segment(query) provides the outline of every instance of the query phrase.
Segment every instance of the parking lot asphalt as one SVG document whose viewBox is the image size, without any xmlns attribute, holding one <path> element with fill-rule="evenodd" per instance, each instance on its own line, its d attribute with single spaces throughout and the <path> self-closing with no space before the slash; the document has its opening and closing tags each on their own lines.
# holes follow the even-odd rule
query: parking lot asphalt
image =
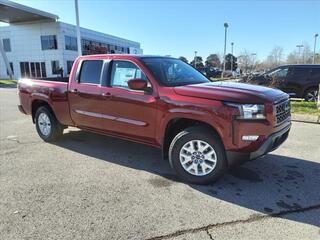
<svg viewBox="0 0 320 240">
<path fill-rule="evenodd" d="M 214 184 L 207 186 L 192 185 L 180 182 L 171 170 L 168 163 L 161 159 L 161 152 L 156 149 L 130 142 L 86 132 L 73 128 L 68 129 L 60 141 L 54 144 L 44 143 L 38 136 L 29 116 L 21 114 L 17 109 L 18 100 L 15 89 L 0 89 L 0 239 L 173 239 L 177 240 L 200 239 L 320 239 L 320 125 L 301 123 L 294 123 L 288 140 L 277 150 L 261 159 L 247 163 L 227 174 Z"/>
</svg>

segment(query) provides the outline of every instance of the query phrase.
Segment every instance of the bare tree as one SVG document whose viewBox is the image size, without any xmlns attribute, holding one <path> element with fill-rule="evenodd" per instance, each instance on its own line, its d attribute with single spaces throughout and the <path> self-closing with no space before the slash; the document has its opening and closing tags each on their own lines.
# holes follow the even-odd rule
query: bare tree
<svg viewBox="0 0 320 240">
<path fill-rule="evenodd" d="M 279 46 L 274 46 L 274 47 L 271 51 L 268 57 L 267 58 L 267 63 L 270 67 L 274 67 L 278 66 L 282 63 L 283 53 L 283 48 Z"/>
<path fill-rule="evenodd" d="M 244 49 L 245 50 L 241 51 L 240 55 L 238 57 L 238 64 L 241 69 L 246 73 L 248 70 L 249 66 L 250 66 L 252 61 L 251 58 L 251 54 L 248 50 Z"/>
<path fill-rule="evenodd" d="M 287 57 L 286 63 L 291 64 L 295 64 L 299 62 L 299 59 L 297 51 L 292 51 L 294 52 L 289 53 Z"/>
<path fill-rule="evenodd" d="M 310 64 L 312 63 L 313 52 L 312 51 L 309 44 L 306 42 L 304 42 L 302 43 L 303 47 L 300 53 L 299 52 L 297 49 L 288 54 L 286 61 L 286 63 L 291 64 L 301 63 Z"/>
<path fill-rule="evenodd" d="M 304 45 L 301 56 L 302 60 L 301 62 L 307 64 L 311 64 L 312 62 L 313 53 L 310 46 L 307 42 L 303 42 L 303 47 Z"/>
</svg>

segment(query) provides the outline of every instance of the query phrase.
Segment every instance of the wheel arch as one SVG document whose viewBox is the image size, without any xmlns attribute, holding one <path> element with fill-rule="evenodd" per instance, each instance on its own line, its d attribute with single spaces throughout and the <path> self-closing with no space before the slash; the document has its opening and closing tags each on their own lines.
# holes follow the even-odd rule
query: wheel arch
<svg viewBox="0 0 320 240">
<path fill-rule="evenodd" d="M 189 127 L 194 126 L 200 126 L 206 128 L 218 137 L 223 146 L 224 146 L 222 138 L 218 131 L 215 127 L 208 123 L 204 121 L 193 119 L 182 117 L 178 117 L 170 120 L 166 125 L 163 137 L 162 144 L 162 153 L 164 158 L 167 158 L 170 145 L 171 142 L 176 135 L 180 132 Z"/>
<path fill-rule="evenodd" d="M 54 113 L 53 109 L 47 101 L 39 99 L 34 99 L 36 100 L 33 100 L 31 105 L 32 119 L 33 123 L 35 123 L 35 115 L 36 113 L 38 108 L 43 106 L 45 107 L 56 117 Z"/>
</svg>

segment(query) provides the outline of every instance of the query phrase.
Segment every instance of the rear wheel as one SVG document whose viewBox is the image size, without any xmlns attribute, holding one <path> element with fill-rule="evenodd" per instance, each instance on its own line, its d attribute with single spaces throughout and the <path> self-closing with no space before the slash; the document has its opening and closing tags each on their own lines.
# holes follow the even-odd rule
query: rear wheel
<svg viewBox="0 0 320 240">
<path fill-rule="evenodd" d="M 35 121 L 36 127 L 38 134 L 43 140 L 47 142 L 51 142 L 55 141 L 62 135 L 63 131 L 63 126 L 59 123 L 55 117 L 47 107 L 43 106 L 37 109 L 35 116 Z"/>
<path fill-rule="evenodd" d="M 304 97 L 305 101 L 312 102 L 318 101 L 317 100 L 319 92 L 318 89 L 314 88 L 312 88 L 307 90 L 306 91 L 304 95 Z"/>
<path fill-rule="evenodd" d="M 224 148 L 218 136 L 207 129 L 203 127 L 190 127 L 179 133 L 172 141 L 169 150 L 169 159 L 171 166 L 182 180 L 192 183 L 201 184 L 207 184 L 216 181 L 225 171 L 227 166 L 226 161 Z"/>
</svg>

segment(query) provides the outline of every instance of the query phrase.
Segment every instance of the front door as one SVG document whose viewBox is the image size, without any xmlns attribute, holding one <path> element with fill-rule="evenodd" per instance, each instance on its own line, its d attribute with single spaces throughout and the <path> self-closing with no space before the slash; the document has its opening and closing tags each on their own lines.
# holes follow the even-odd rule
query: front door
<svg viewBox="0 0 320 240">
<path fill-rule="evenodd" d="M 108 129 L 109 130 L 116 134 L 127 138 L 134 139 L 151 144 L 155 142 L 156 126 L 157 98 L 152 90 L 150 82 L 148 84 L 148 89 L 145 91 L 138 91 L 129 89 L 127 83 L 129 79 L 138 78 L 148 80 L 146 76 L 138 66 L 138 65 L 132 62 L 123 60 L 113 60 L 112 64 L 110 84 L 109 83 L 110 88 L 106 90 L 110 97 L 108 103 L 104 107 L 108 113 L 109 116 L 113 118 L 112 124 L 109 124 Z"/>
</svg>

